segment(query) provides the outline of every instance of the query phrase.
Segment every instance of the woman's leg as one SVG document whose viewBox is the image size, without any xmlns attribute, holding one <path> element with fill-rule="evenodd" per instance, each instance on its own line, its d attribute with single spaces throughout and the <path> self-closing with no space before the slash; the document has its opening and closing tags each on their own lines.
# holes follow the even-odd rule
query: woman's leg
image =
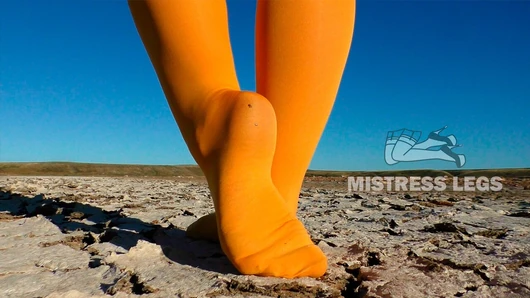
<svg viewBox="0 0 530 298">
<path fill-rule="evenodd" d="M 276 143 L 276 118 L 273 108 L 268 100 L 259 94 L 239 91 L 229 40 L 226 7 L 224 0 L 159 0 L 137 1 L 130 0 L 129 4 L 137 27 L 159 79 L 173 113 L 191 153 L 207 177 L 217 215 L 216 221 L 223 251 L 241 273 L 285 277 L 310 276 L 322 276 L 327 268 L 327 261 L 320 249 L 313 244 L 303 226 L 290 211 L 271 179 L 271 169 Z"/>
<path fill-rule="evenodd" d="M 355 0 L 258 0 L 256 39 L 257 92 L 267 98 L 271 103 L 276 114 L 278 130 L 276 149 L 273 162 L 272 177 L 274 183 L 286 201 L 291 212 L 296 213 L 300 189 L 306 172 L 332 109 L 346 63 L 353 35 L 355 14 Z"/>
<path fill-rule="evenodd" d="M 300 189 L 306 172 L 325 126 L 335 100 L 349 51 L 353 33 L 355 14 L 355 0 L 258 0 L 256 32 L 256 59 L 257 92 L 267 98 L 271 103 L 276 114 L 278 130 L 277 135 L 277 144 L 272 167 L 272 179 L 279 192 L 285 200 L 290 211 L 296 214 Z M 217 239 L 215 214 L 210 214 L 199 219 L 188 228 L 188 235 L 195 238 L 213 240 Z"/>
</svg>

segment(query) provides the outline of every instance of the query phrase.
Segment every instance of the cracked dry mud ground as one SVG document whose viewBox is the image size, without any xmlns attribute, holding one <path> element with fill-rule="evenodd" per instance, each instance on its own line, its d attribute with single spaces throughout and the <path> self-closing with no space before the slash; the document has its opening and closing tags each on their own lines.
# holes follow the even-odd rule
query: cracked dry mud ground
<svg viewBox="0 0 530 298">
<path fill-rule="evenodd" d="M 238 275 L 217 244 L 187 239 L 184 234 L 186 227 L 199 217 L 214 210 L 206 184 L 201 178 L 162 179 L 54 177 L 4 177 L 0 179 L 0 297 L 135 297 L 141 295 L 148 297 L 530 297 L 530 193 L 527 179 L 512 180 L 501 192 L 364 192 L 348 193 L 346 181 L 340 178 L 307 178 L 300 196 L 299 217 L 307 227 L 313 239 L 329 257 L 329 270 L 321 279 L 302 278 L 293 280 Z"/>
</svg>

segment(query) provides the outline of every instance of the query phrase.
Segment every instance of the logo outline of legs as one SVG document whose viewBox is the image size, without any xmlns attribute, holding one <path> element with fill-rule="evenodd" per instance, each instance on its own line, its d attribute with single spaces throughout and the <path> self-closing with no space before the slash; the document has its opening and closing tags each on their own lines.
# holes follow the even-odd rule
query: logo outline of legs
<svg viewBox="0 0 530 298">
<path fill-rule="evenodd" d="M 405 128 L 392 131 L 388 131 L 385 146 L 385 162 L 389 165 L 394 165 L 401 162 L 414 162 L 430 160 L 441 160 L 454 162 L 459 169 L 466 163 L 466 158 L 464 154 L 458 154 L 451 150 L 460 146 L 461 147 L 454 135 L 442 136 L 439 134 L 448 127 L 445 126 L 440 129 L 430 132 L 426 140 L 419 142 L 422 132 L 412 130 Z"/>
</svg>

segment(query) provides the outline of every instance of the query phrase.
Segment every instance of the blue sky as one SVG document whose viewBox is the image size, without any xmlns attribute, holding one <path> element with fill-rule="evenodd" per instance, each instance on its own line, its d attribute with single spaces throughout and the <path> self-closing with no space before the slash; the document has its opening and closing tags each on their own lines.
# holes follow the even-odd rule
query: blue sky
<svg viewBox="0 0 530 298">
<path fill-rule="evenodd" d="M 427 161 L 387 165 L 383 157 L 387 131 L 405 128 L 422 131 L 425 139 L 429 132 L 448 125 L 443 135 L 454 134 L 463 146 L 453 151 L 466 156 L 465 168 L 493 168 L 530 167 L 530 1 L 381 1 L 359 0 L 353 44 L 334 109 L 311 165 L 312 169 L 355 170 L 381 170 L 426 168 L 455 169 L 456 164 L 444 161 Z M 137 32 L 125 1 L 109 0 L 62 1 L 48 0 L 0 0 L 0 161 L 64 161 L 139 164 L 190 164 L 194 162 L 183 141 L 167 105 L 155 74 Z M 230 31 L 238 75 L 243 89 L 254 90 L 254 24 L 255 0 L 229 0 Z"/>
</svg>

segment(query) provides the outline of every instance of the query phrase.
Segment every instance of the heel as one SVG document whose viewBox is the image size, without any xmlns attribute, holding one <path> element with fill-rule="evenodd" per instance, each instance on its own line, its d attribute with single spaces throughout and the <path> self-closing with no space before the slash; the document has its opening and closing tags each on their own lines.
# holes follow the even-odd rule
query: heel
<svg viewBox="0 0 530 298">
<path fill-rule="evenodd" d="M 458 168 L 461 168 L 465 163 L 466 162 L 465 157 L 464 155 L 459 155 L 455 153 L 446 145 L 445 145 L 441 147 L 441 151 L 443 152 L 452 158 L 453 158 Z"/>
<path fill-rule="evenodd" d="M 438 130 L 431 132 L 431 134 L 435 134 L 438 135 L 449 126 L 445 126 L 443 127 Z"/>
</svg>

